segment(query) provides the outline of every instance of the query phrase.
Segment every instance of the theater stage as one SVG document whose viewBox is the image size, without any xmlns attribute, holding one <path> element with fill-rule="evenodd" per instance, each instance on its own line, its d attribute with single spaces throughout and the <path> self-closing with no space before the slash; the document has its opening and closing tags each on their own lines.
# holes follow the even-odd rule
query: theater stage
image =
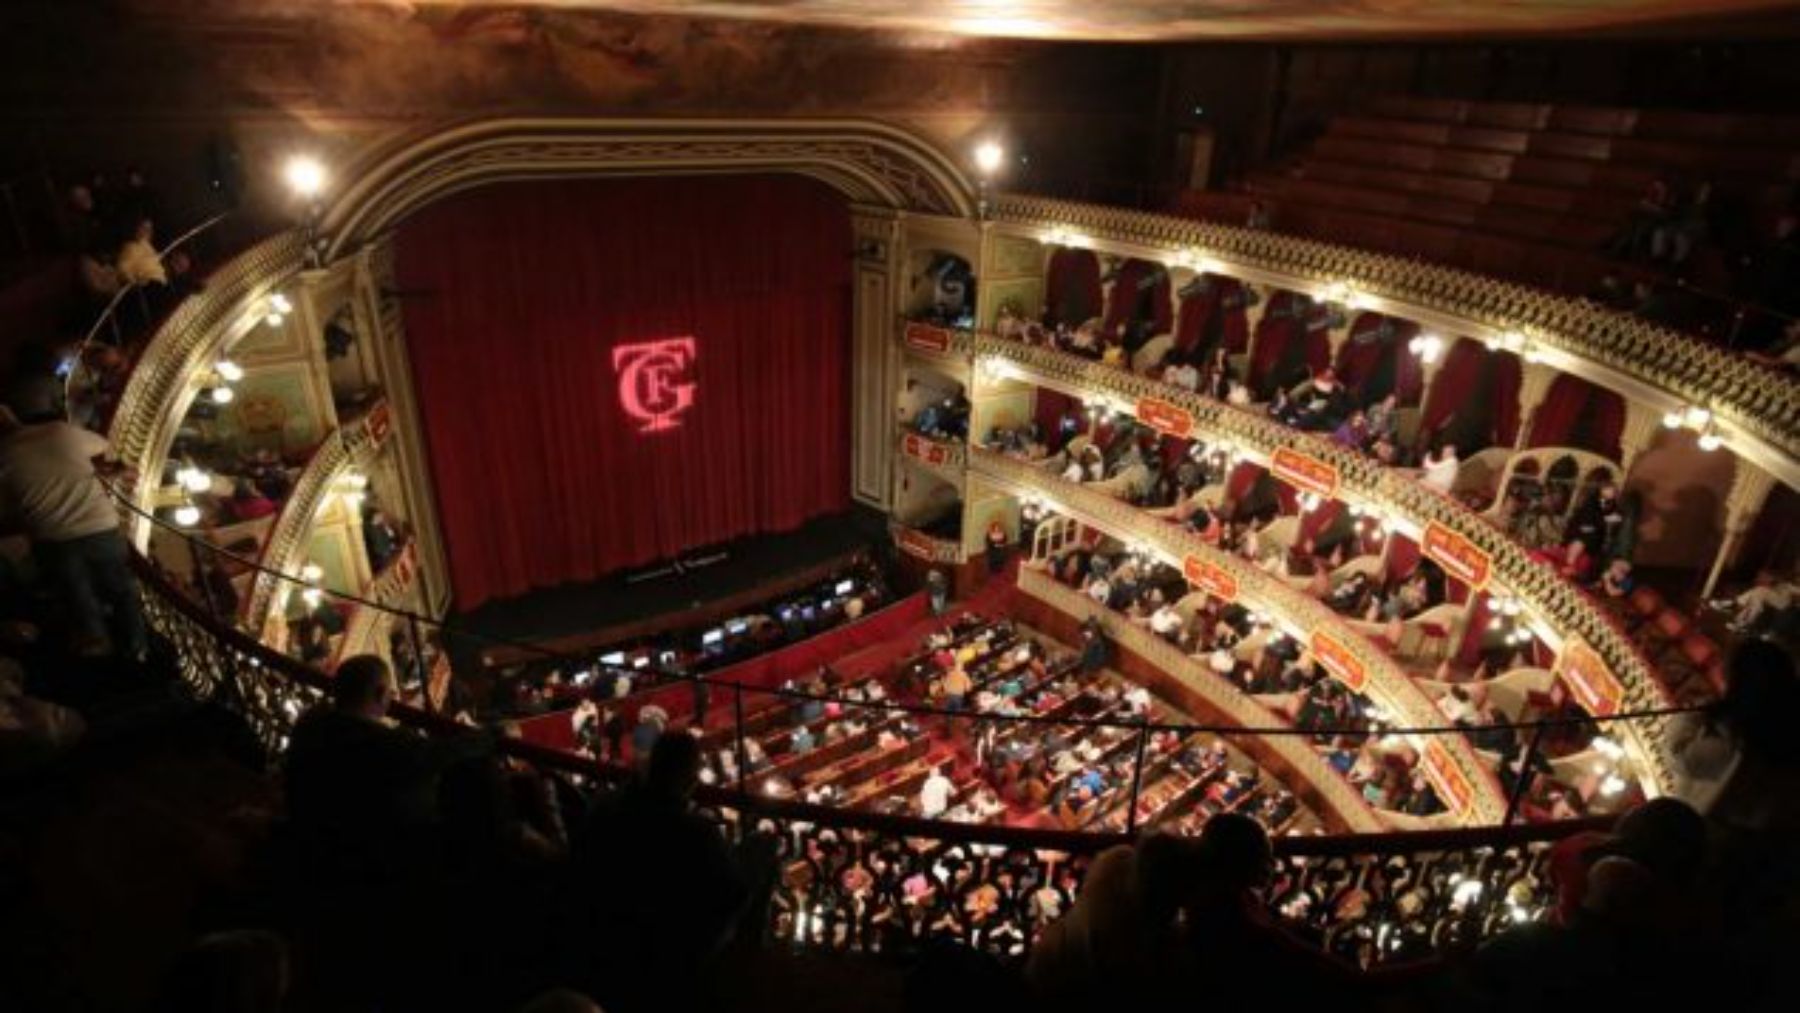
<svg viewBox="0 0 1800 1013">
<path fill-rule="evenodd" d="M 793 532 L 746 537 L 721 545 L 697 547 L 672 560 L 614 574 L 600 581 L 537 590 L 514 598 L 487 602 L 477 609 L 452 615 L 447 621 L 456 632 L 445 637 L 458 673 L 473 673 L 485 667 L 482 655 L 501 662 L 530 653 L 507 649 L 509 645 L 542 645 L 570 651 L 611 631 L 668 617 L 685 626 L 676 613 L 689 613 L 794 578 L 863 548 L 875 547 L 884 552 L 891 546 L 884 514 L 859 505 L 846 512 L 816 518 Z"/>
</svg>

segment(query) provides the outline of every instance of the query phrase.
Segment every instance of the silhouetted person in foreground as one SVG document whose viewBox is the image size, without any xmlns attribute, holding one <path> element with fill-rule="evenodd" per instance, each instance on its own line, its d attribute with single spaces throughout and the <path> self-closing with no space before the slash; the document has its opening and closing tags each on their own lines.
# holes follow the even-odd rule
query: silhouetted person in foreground
<svg viewBox="0 0 1800 1013">
<path fill-rule="evenodd" d="M 287 808 L 303 854 L 311 867 L 334 876 L 385 877 L 395 868 L 413 869 L 437 822 L 438 775 L 457 760 L 487 752 L 491 744 L 484 735 L 425 737 L 385 722 L 396 689 L 387 662 L 374 655 L 360 655 L 344 660 L 336 670 L 330 702 L 311 709 L 296 723 L 286 759 Z"/>
<path fill-rule="evenodd" d="M 1207 1006 L 1214 1009 L 1259 1009 L 1273 1003 L 1289 1009 L 1329 1009 L 1337 1013 L 1366 1007 L 1376 982 L 1277 925 L 1259 894 L 1268 886 L 1274 867 L 1273 853 L 1264 827 L 1248 816 L 1226 812 L 1208 820 L 1196 848 L 1196 868 L 1185 905 L 1187 954 L 1180 972 L 1189 979 L 1169 994 L 1205 995 Z"/>
<path fill-rule="evenodd" d="M 611 1010 L 690 1008 L 697 1000 L 704 969 L 728 945 L 767 890 L 773 857 L 762 838 L 742 856 L 731 853 L 717 823 L 695 812 L 691 800 L 701 765 L 698 741 L 686 732 L 672 732 L 658 737 L 640 778 L 597 802 L 575 844 L 577 929 L 582 935 L 582 968 L 595 994 Z M 751 921 L 743 931 L 755 932 L 761 925 Z"/>
<path fill-rule="evenodd" d="M 1133 845 L 1119 845 L 1099 854 L 1090 866 L 1075 903 L 1065 916 L 1045 928 L 1033 946 L 1024 973 L 1037 999 L 1055 1009 L 1130 1008 L 1133 1003 L 1156 997 L 1159 981 L 1180 958 L 1179 917 L 1182 898 L 1188 894 L 1198 869 L 1193 841 L 1153 832 Z"/>
</svg>

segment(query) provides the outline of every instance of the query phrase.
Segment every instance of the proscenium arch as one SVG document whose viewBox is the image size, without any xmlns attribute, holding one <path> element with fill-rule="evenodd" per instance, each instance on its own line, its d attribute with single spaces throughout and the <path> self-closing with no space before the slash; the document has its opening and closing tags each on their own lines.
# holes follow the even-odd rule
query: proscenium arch
<svg viewBox="0 0 1800 1013">
<path fill-rule="evenodd" d="M 666 120 L 569 118 L 500 118 L 468 122 L 405 136 L 378 146 L 337 175 L 346 182 L 319 218 L 320 259 L 327 263 L 365 244 L 425 205 L 460 191 L 494 182 L 604 176 L 761 173 L 803 174 L 830 184 L 853 203 L 932 215 L 974 217 L 977 206 L 974 189 L 962 171 L 933 144 L 901 128 L 865 119 L 770 120 L 716 119 Z"/>
</svg>

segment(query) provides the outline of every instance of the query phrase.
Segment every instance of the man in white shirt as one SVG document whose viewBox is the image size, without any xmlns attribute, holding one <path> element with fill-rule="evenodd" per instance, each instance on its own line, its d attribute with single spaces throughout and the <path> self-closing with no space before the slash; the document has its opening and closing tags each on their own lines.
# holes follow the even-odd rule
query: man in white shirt
<svg viewBox="0 0 1800 1013">
<path fill-rule="evenodd" d="M 119 529 L 119 515 L 95 473 L 94 460 L 109 450 L 105 437 L 63 421 L 22 425 L 8 408 L 0 407 L 0 513 L 5 528 L 20 529 L 30 538 L 38 564 L 54 583 L 77 635 L 76 652 L 93 657 L 115 652 L 137 661 L 147 650 L 147 636 L 137 588 L 129 567 L 130 548 Z"/>
<path fill-rule="evenodd" d="M 943 772 L 941 767 L 933 768 L 922 786 L 919 797 L 921 813 L 925 818 L 936 818 L 945 812 L 955 785 Z"/>
<path fill-rule="evenodd" d="M 1184 622 L 1180 614 L 1172 604 L 1164 604 L 1153 613 L 1150 619 L 1150 627 L 1153 632 L 1166 638 L 1174 636 L 1181 628 Z"/>
</svg>

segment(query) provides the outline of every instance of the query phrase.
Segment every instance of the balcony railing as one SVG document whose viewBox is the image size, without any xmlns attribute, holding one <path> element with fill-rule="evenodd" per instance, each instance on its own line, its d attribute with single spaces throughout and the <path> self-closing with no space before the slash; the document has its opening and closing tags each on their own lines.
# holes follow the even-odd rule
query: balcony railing
<svg viewBox="0 0 1800 1013">
<path fill-rule="evenodd" d="M 1120 835 L 957 823 L 843 810 L 757 796 L 731 787 L 701 788 L 696 799 L 728 835 L 760 830 L 774 837 L 779 864 L 768 928 L 774 936 L 798 947 L 877 953 L 902 953 L 929 939 L 953 939 L 1005 957 L 1019 957 L 1042 926 L 1070 907 L 1092 856 L 1126 839 Z M 1555 899 L 1546 864 L 1551 844 L 1593 823 L 1570 823 L 1454 831 L 1277 838 L 1278 870 L 1267 899 L 1270 909 L 1333 951 L 1368 967 L 1467 947 L 1515 923 L 1540 918 Z M 195 693 L 239 712 L 272 755 L 281 752 L 297 717 L 324 697 L 329 677 L 259 643 L 185 595 L 139 556 L 140 585 L 150 626 L 172 646 L 182 677 Z M 580 792 L 593 792 L 625 775 L 590 758 L 501 738 L 497 748 Z M 467 731 L 444 718 L 397 705 L 394 720 L 427 736 Z M 741 715 L 744 697 L 763 691 L 728 683 L 714 688 L 729 694 Z M 868 705 L 844 701 L 845 706 L 878 706 L 926 715 L 942 712 L 896 704 Z M 1129 725 L 1139 734 L 1159 726 Z"/>
</svg>

